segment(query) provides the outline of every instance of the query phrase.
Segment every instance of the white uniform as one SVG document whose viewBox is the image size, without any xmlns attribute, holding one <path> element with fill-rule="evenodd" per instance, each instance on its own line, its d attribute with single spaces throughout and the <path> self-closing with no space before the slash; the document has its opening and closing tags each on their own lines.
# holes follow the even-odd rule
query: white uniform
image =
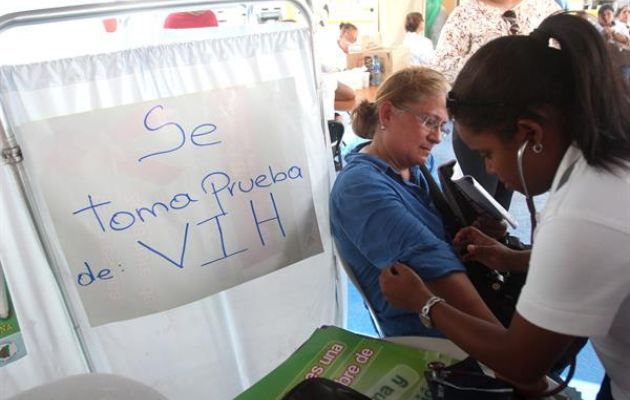
<svg viewBox="0 0 630 400">
<path fill-rule="evenodd" d="M 338 72 L 347 69 L 347 56 L 338 44 L 339 34 L 339 30 L 323 29 L 316 33 L 314 39 L 316 60 L 321 66 L 322 72 Z"/>
<path fill-rule="evenodd" d="M 410 51 L 410 65 L 417 66 L 432 64 L 435 59 L 435 52 L 433 48 L 433 42 L 420 33 L 416 32 L 407 32 L 402 44 Z"/>
<path fill-rule="evenodd" d="M 347 65 L 347 56 L 339 46 L 337 42 L 339 35 L 339 29 L 334 30 L 328 29 L 321 29 L 315 33 L 314 38 L 315 60 L 319 66 L 322 73 L 320 76 L 320 90 L 322 94 L 324 109 L 324 113 L 326 120 L 330 120 L 334 119 L 334 105 L 335 91 L 337 90 L 340 78 L 339 72 L 345 70 Z"/>
<path fill-rule="evenodd" d="M 550 195 L 536 232 L 528 277 L 517 306 L 517 311 L 528 321 L 543 328 L 568 335 L 589 337 L 611 381 L 614 400 L 630 400 L 630 170 L 618 170 L 616 175 L 588 166 L 579 149 L 571 146 L 565 155 L 555 176 Z"/>
<path fill-rule="evenodd" d="M 613 26 L 613 30 L 627 37 L 630 36 L 630 25 L 618 20 L 616 20 L 614 25 Z"/>
</svg>

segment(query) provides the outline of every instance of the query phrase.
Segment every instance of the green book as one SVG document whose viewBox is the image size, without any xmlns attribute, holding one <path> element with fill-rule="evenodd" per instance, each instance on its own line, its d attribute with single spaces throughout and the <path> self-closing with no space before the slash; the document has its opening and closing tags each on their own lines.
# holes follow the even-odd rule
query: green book
<svg viewBox="0 0 630 400">
<path fill-rule="evenodd" d="M 0 263 L 0 368 L 5 366 L 25 356 L 27 352 L 20 329 L 17 316 L 12 303 L 10 294 L 4 280 L 2 265 Z"/>
<path fill-rule="evenodd" d="M 401 400 L 431 400 L 424 374 L 428 363 L 434 361 L 441 361 L 448 366 L 458 360 L 443 353 L 418 349 L 356 334 L 334 326 L 325 326 L 317 329 L 309 339 L 281 365 L 236 398 L 238 400 L 279 399 L 298 383 L 307 378 L 322 377 L 336 381 L 352 388 L 374 399 Z"/>
</svg>

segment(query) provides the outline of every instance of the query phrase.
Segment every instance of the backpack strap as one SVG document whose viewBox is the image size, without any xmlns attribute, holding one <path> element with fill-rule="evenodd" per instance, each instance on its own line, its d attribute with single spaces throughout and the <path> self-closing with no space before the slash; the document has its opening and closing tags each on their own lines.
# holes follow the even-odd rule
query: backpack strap
<svg viewBox="0 0 630 400">
<path fill-rule="evenodd" d="M 458 230 L 462 228 L 455 215 L 448 204 L 440 188 L 437 184 L 425 165 L 419 165 L 420 170 L 428 184 L 430 197 L 431 197 L 432 201 L 442 218 L 443 223 L 446 230 L 452 239 Z"/>
</svg>

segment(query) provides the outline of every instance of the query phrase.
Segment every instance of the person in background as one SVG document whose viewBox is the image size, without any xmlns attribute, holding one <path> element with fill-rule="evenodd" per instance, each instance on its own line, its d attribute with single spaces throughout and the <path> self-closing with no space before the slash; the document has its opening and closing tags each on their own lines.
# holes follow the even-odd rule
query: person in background
<svg viewBox="0 0 630 400">
<path fill-rule="evenodd" d="M 577 16 L 560 14 L 548 17 L 528 36 L 510 36 L 491 41 L 470 58 L 456 80 L 448 100 L 448 109 L 463 140 L 483 157 L 489 173 L 497 175 L 506 185 L 531 196 L 549 191 L 549 199 L 539 219 L 529 263 L 528 276 L 517 304 L 517 310 L 508 329 L 463 312 L 433 295 L 434 291 L 411 269 L 401 264 L 385 270 L 380 279 L 381 288 L 390 305 L 416 312 L 422 311 L 429 321 L 466 352 L 530 395 L 546 390 L 544 375 L 560 355 L 579 337 L 589 337 L 607 373 L 597 400 L 630 400 L 630 344 L 628 337 L 630 324 L 630 171 L 630 95 L 619 81 L 601 36 L 591 23 Z M 469 250 L 479 244 L 474 239 L 460 244 Z"/>
<path fill-rule="evenodd" d="M 433 67 L 444 74 L 448 80 L 452 83 L 467 60 L 483 45 L 493 39 L 503 36 L 518 34 L 527 34 L 537 27 L 544 18 L 561 9 L 554 0 L 471 0 L 457 6 L 451 13 L 442 29 L 436 48 L 436 56 Z M 464 143 L 460 140 L 459 135 L 453 134 L 453 148 L 459 163 L 464 173 L 473 176 L 504 208 L 508 209 L 512 198 L 512 191 L 508 189 L 495 177 L 485 173 L 483 162 L 478 155 L 468 149 Z"/>
<path fill-rule="evenodd" d="M 362 101 L 354 110 L 352 127 L 356 134 L 371 141 L 362 144 L 346 157 L 346 164 L 337 177 L 331 192 L 330 203 L 330 218 L 333 235 L 340 254 L 349 264 L 374 310 L 386 336 L 405 335 L 438 336 L 438 332 L 423 327 L 415 313 L 391 306 L 385 300 L 378 286 L 378 278 L 382 270 L 397 261 L 405 262 L 426 279 L 430 287 L 461 310 L 493 323 L 499 323 L 480 299 L 451 245 L 440 215 L 432 201 L 427 179 L 428 171 L 423 166 L 433 147 L 440 142 L 448 119 L 445 103 L 449 85 L 441 74 L 428 68 L 411 67 L 394 73 L 378 87 L 375 102 Z"/>
<path fill-rule="evenodd" d="M 339 33 L 333 37 L 332 33 L 325 30 L 318 31 L 316 39 L 317 41 L 318 58 L 323 72 L 332 73 L 342 71 L 347 69 L 347 56 L 350 46 L 356 42 L 358 35 L 358 29 L 351 23 L 344 22 L 339 25 Z"/>
<path fill-rule="evenodd" d="M 435 55 L 432 42 L 424 36 L 424 19 L 422 14 L 418 12 L 412 12 L 407 14 L 405 21 L 405 27 L 406 33 L 403 42 L 403 46 L 407 47 L 410 53 L 410 65 L 417 66 L 431 64 L 434 60 Z"/>
<path fill-rule="evenodd" d="M 622 72 L 627 83 L 630 84 L 630 6 L 627 4 L 619 6 L 615 15 L 616 17 L 615 23 L 613 27 L 614 31 L 621 35 L 625 36 L 627 39 L 624 44 L 618 45 L 619 51 L 617 54 L 618 59 L 617 60 L 618 64 L 621 64 Z"/>
<path fill-rule="evenodd" d="M 164 22 L 164 29 L 182 29 L 193 28 L 214 27 L 218 27 L 218 22 L 214 13 L 210 10 L 201 10 L 197 11 L 179 12 L 169 14 Z"/>
<path fill-rule="evenodd" d="M 348 22 L 342 22 L 339 27 L 340 29 L 340 34 L 339 38 L 337 42 L 339 47 L 343 52 L 344 54 L 348 54 L 350 45 L 356 43 L 358 36 L 358 31 L 357 27 L 353 24 Z"/>
<path fill-rule="evenodd" d="M 626 4 L 618 7 L 618 8 L 615 14 L 616 19 L 615 24 L 616 30 L 623 34 L 630 36 L 630 5 Z"/>
<path fill-rule="evenodd" d="M 331 43 L 327 40 L 319 46 L 319 57 L 323 73 L 334 73 L 347 69 L 347 55 L 349 51 L 349 47 L 357 41 L 358 33 L 358 29 L 354 24 L 347 22 L 342 22 L 339 26 L 339 36 L 335 39 L 336 43 Z M 341 82 L 337 81 L 337 86 L 334 95 L 334 100 L 337 101 L 351 100 L 355 98 L 355 92 L 351 87 Z"/>
<path fill-rule="evenodd" d="M 606 4 L 599 7 L 598 12 L 598 16 L 596 28 L 608 43 L 619 45 L 624 45 L 626 46 L 630 44 L 630 38 L 623 27 L 620 31 L 614 19 L 614 10 L 612 6 Z"/>
</svg>

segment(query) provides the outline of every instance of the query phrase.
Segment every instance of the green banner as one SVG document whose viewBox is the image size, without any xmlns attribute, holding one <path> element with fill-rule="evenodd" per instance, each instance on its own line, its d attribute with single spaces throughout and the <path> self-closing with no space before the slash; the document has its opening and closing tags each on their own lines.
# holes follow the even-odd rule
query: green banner
<svg viewBox="0 0 630 400">
<path fill-rule="evenodd" d="M 26 351 L 20 330 L 17 317 L 13 306 L 10 294 L 4 280 L 2 266 L 0 263 L 0 368 L 25 356 Z"/>
<path fill-rule="evenodd" d="M 439 15 L 442 3 L 442 0 L 427 0 L 426 5 L 425 30 L 425 34 L 428 38 L 432 29 L 433 25 L 438 16 Z"/>
<path fill-rule="evenodd" d="M 237 397 L 236 400 L 281 399 L 283 395 L 305 378 L 322 377 L 331 379 L 350 387 L 372 398 L 386 398 L 390 400 L 423 400 L 431 398 L 423 375 L 428 363 L 432 361 L 440 361 L 448 365 L 454 362 L 453 358 L 439 352 L 427 351 L 396 344 L 382 340 L 363 336 L 332 326 L 318 328 L 305 343 L 281 365 L 246 391 Z"/>
</svg>

